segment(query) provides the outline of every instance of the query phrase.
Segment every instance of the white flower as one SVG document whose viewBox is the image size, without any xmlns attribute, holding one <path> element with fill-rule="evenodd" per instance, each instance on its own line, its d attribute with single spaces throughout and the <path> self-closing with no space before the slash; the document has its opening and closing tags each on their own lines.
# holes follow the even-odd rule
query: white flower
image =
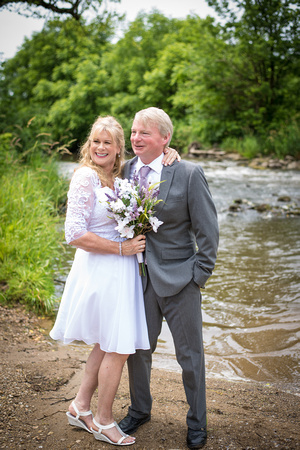
<svg viewBox="0 0 300 450">
<path fill-rule="evenodd" d="M 152 225 L 154 233 L 155 232 L 157 232 L 158 227 L 164 223 L 158 219 L 156 218 L 158 217 L 150 217 L 149 220 L 150 224 Z"/>
<path fill-rule="evenodd" d="M 126 209 L 124 204 L 121 199 L 119 199 L 111 205 L 111 210 L 112 208 L 113 212 L 121 212 L 125 210 Z"/>
<path fill-rule="evenodd" d="M 130 216 L 127 216 L 122 218 L 118 217 L 116 219 L 118 225 L 123 226 L 121 225 L 125 226 L 129 223 L 131 219 Z"/>
<path fill-rule="evenodd" d="M 129 239 L 134 237 L 134 225 L 133 225 L 130 227 L 126 226 L 126 225 L 123 220 L 115 228 L 120 234 L 120 236 L 125 238 Z"/>
<path fill-rule="evenodd" d="M 115 183 L 117 184 L 120 191 L 121 198 L 122 197 L 127 198 L 132 194 L 134 193 L 134 190 L 130 182 L 126 179 L 122 179 L 116 178 Z"/>
</svg>

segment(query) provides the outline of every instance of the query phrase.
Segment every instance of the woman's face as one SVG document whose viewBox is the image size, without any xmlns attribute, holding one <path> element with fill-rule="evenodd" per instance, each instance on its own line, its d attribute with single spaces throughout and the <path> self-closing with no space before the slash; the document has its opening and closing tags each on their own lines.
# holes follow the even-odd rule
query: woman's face
<svg viewBox="0 0 300 450">
<path fill-rule="evenodd" d="M 93 162 L 98 165 L 102 167 L 108 173 L 112 171 L 117 155 L 120 154 L 120 149 L 113 140 L 111 136 L 108 132 L 103 130 L 102 132 L 95 131 L 92 137 L 90 145 L 90 156 Z"/>
</svg>

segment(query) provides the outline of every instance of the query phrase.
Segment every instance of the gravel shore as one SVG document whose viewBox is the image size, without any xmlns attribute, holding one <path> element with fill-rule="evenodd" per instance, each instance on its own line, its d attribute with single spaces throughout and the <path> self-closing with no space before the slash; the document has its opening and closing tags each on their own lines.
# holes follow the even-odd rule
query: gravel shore
<svg viewBox="0 0 300 450">
<path fill-rule="evenodd" d="M 56 450 L 69 449 L 104 449 L 113 448 L 107 444 L 102 444 L 84 431 L 76 430 L 67 424 L 65 413 L 78 388 L 85 362 L 90 350 L 88 346 L 61 346 L 52 342 L 45 332 L 45 321 L 19 307 L 11 309 L 0 306 L 1 324 L 0 339 L 1 361 L 0 386 L 1 410 L 0 449 L 38 449 Z M 300 449 L 299 422 L 300 398 L 298 393 L 289 391 L 283 386 L 250 382 L 239 382 L 207 378 L 208 436 L 206 449 Z M 163 370 L 153 369 L 152 379 L 153 408 L 151 421 L 141 427 L 135 434 L 137 439 L 134 449 L 186 449 L 186 424 L 185 420 L 188 407 L 186 402 L 180 374 Z M 114 406 L 115 418 L 118 422 L 126 413 L 129 403 L 128 376 L 125 368 Z M 96 405 L 96 396 L 92 403 L 92 410 Z"/>
</svg>

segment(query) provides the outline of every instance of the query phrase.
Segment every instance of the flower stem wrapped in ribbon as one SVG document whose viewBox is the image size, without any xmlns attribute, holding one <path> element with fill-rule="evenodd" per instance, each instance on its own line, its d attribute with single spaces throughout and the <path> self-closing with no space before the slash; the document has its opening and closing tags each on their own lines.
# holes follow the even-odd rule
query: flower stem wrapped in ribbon
<svg viewBox="0 0 300 450">
<path fill-rule="evenodd" d="M 159 188 L 159 183 L 150 184 L 148 183 L 142 186 L 139 185 L 139 178 L 135 175 L 130 183 L 127 179 L 116 178 L 114 184 L 114 193 L 110 194 L 106 193 L 107 199 L 108 209 L 111 214 L 111 218 L 115 219 L 117 223 L 116 229 L 120 234 L 120 236 L 129 239 L 135 236 L 147 233 L 152 230 L 157 233 L 158 227 L 164 223 L 156 218 L 154 215 L 155 212 L 154 207 L 162 200 L 158 200 Z M 145 269 L 142 253 L 138 253 L 137 257 L 139 264 L 140 275 L 145 275 Z"/>
</svg>

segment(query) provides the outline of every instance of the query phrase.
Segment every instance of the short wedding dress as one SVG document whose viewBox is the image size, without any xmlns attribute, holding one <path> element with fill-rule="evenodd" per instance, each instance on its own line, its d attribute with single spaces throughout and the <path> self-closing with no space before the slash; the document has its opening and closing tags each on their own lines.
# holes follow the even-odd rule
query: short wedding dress
<svg viewBox="0 0 300 450">
<path fill-rule="evenodd" d="M 68 276 L 55 323 L 49 335 L 55 340 L 59 340 L 66 344 L 76 341 L 83 341 L 88 345 L 99 343 L 102 350 L 106 352 L 115 352 L 123 354 L 130 354 L 135 353 L 136 349 L 149 349 L 149 343 L 145 312 L 141 279 L 136 256 L 121 256 L 113 254 L 103 254 L 88 252 L 77 248 L 71 270 Z M 114 241 L 123 241 L 119 234 L 115 229 L 116 223 L 114 219 L 110 218 L 106 202 L 107 198 L 105 194 L 113 192 L 107 187 L 102 187 L 98 175 L 92 168 L 82 167 L 75 172 L 71 181 L 68 196 L 68 208 L 65 226 L 66 241 L 69 243 L 90 231 L 106 239 Z"/>
</svg>

